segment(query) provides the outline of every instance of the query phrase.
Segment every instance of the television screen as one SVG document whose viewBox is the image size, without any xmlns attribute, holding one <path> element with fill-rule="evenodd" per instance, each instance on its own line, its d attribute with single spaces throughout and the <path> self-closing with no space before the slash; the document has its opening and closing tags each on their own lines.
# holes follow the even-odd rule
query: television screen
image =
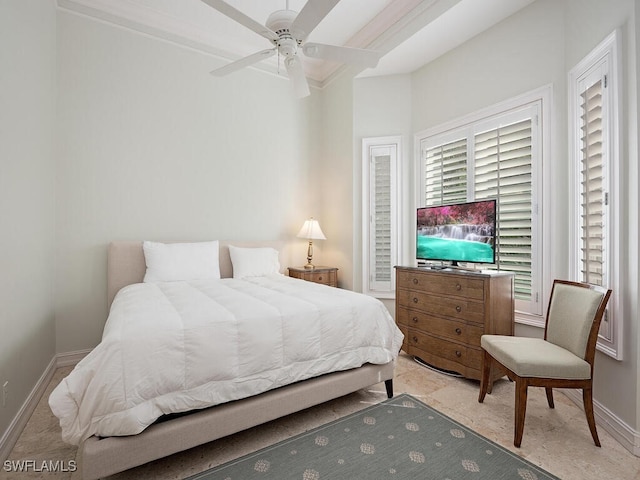
<svg viewBox="0 0 640 480">
<path fill-rule="evenodd" d="M 420 260 L 449 261 L 456 265 L 460 262 L 485 263 L 490 264 L 495 263 L 496 224 L 496 199 L 479 201 L 440 206 L 417 208 L 417 219 L 416 258 Z"/>
</svg>

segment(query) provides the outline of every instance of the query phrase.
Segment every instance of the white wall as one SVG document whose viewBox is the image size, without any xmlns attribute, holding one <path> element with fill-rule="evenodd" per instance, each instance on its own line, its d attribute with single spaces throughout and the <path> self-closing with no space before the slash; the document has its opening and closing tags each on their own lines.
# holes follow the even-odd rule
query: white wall
<svg viewBox="0 0 640 480">
<path fill-rule="evenodd" d="M 319 220 L 327 240 L 317 242 L 320 246 L 323 261 L 313 262 L 318 265 L 322 264 L 339 267 L 338 278 L 340 288 L 353 289 L 353 266 L 354 214 L 353 207 L 354 197 L 353 184 L 354 180 L 353 169 L 353 81 L 349 78 L 341 78 L 332 83 L 321 92 L 319 109 L 321 117 L 321 125 L 318 132 L 322 140 L 321 147 L 321 155 L 314 167 L 312 176 L 314 184 L 313 189 L 317 192 L 315 206 L 321 209 Z"/>
<path fill-rule="evenodd" d="M 113 239 L 197 240 L 228 239 L 291 240 L 300 244 L 299 265 L 305 260 L 305 243 L 294 236 L 311 210 L 314 189 L 301 180 L 309 178 L 312 161 L 316 158 L 318 124 L 313 112 L 316 95 L 302 101 L 293 98 L 287 80 L 249 69 L 224 78 L 213 77 L 207 73 L 222 62 L 214 57 L 152 37 L 64 11 L 58 11 L 58 67 L 57 196 L 56 340 L 58 353 L 92 348 L 99 342 L 106 315 L 106 246 Z"/>
<path fill-rule="evenodd" d="M 15 416 L 55 353 L 53 302 L 53 288 L 55 204 L 54 188 L 55 166 L 52 149 L 55 106 L 55 2 L 51 0 L 0 1 L 0 184 L 0 266 L 0 385 L 9 380 L 6 408 L 0 407 L 0 438 Z"/>
</svg>

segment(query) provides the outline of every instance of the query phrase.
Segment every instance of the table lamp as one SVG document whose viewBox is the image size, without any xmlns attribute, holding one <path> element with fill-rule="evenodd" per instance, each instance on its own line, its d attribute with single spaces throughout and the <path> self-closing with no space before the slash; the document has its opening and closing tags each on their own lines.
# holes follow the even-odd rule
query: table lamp
<svg viewBox="0 0 640 480">
<path fill-rule="evenodd" d="M 312 264 L 313 250 L 313 245 L 312 241 L 315 240 L 326 239 L 326 238 L 321 229 L 317 220 L 314 220 L 312 216 L 311 218 L 305 221 L 302 227 L 297 235 L 298 238 L 304 238 L 309 240 L 308 250 L 307 255 L 307 264 L 303 267 L 306 269 L 313 269 L 316 267 Z"/>
</svg>

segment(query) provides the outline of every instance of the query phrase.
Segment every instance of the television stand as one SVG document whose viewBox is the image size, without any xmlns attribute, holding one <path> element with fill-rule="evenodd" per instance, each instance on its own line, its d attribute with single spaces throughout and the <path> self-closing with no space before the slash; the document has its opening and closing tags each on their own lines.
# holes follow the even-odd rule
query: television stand
<svg viewBox="0 0 640 480">
<path fill-rule="evenodd" d="M 488 271 L 467 271 L 450 268 L 439 270 L 398 266 L 396 270 L 396 323 L 405 336 L 402 348 L 407 354 L 419 358 L 431 367 L 459 374 L 466 378 L 480 380 L 481 376 L 482 351 L 479 338 L 484 334 L 514 335 L 514 274 L 510 272 Z M 494 368 L 493 381 L 503 374 Z"/>
</svg>

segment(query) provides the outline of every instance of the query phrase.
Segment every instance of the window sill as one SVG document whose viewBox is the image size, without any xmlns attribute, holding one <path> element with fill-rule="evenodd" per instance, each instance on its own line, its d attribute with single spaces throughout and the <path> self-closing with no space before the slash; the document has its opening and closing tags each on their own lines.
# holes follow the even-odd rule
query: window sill
<svg viewBox="0 0 640 480">
<path fill-rule="evenodd" d="M 515 314 L 515 323 L 531 326 L 544 329 L 545 325 L 545 318 L 539 315 L 535 315 L 524 312 L 516 311 Z"/>
</svg>

